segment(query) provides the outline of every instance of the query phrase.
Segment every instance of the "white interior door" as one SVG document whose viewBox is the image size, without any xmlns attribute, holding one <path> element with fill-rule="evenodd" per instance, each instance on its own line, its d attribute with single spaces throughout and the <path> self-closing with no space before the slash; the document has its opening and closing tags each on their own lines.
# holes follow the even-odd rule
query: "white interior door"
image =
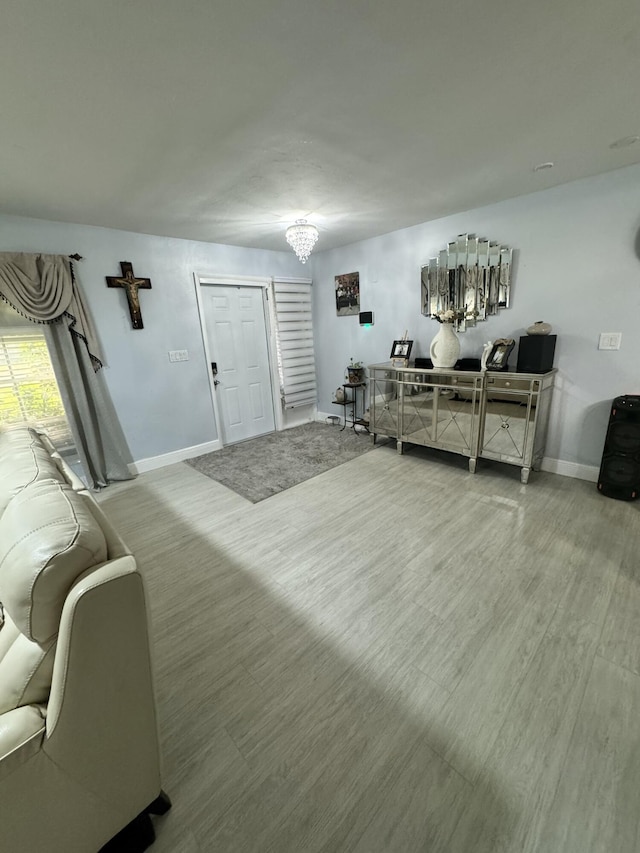
<svg viewBox="0 0 640 853">
<path fill-rule="evenodd" d="M 215 391 L 222 423 L 223 440 L 225 444 L 237 443 L 275 430 L 272 389 L 264 306 L 264 290 L 260 287 L 225 285 L 204 285 L 201 290 L 211 359 L 217 366 Z"/>
</svg>

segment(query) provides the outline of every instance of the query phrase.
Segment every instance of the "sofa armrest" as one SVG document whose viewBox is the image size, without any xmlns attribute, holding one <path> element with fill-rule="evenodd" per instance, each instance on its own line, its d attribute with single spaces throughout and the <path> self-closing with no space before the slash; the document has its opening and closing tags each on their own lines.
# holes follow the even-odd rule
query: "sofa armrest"
<svg viewBox="0 0 640 853">
<path fill-rule="evenodd" d="M 65 775 L 83 789 L 91 792 L 118 809 L 131 809 L 131 819 L 159 794 L 161 788 L 158 737 L 148 632 L 148 622 L 143 581 L 132 556 L 125 556 L 90 571 L 73 586 L 66 600 L 61 620 L 49 702 L 43 751 Z"/>
<path fill-rule="evenodd" d="M 30 705 L 17 708 L 0 715 L 0 779 L 5 778 L 19 766 L 27 761 L 38 752 L 41 746 L 45 729 L 45 719 L 40 707 Z"/>
</svg>

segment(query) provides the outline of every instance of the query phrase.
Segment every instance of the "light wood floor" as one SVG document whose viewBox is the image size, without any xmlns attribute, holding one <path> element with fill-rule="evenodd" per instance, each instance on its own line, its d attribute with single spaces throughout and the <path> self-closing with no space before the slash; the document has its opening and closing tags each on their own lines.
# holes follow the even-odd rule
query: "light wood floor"
<svg viewBox="0 0 640 853">
<path fill-rule="evenodd" d="M 462 457 L 434 456 L 418 447 L 400 458 L 388 445 L 254 506 L 182 463 L 109 488 L 99 499 L 136 555 L 147 581 L 151 605 L 166 790 L 174 801 L 173 811 L 159 821 L 155 853 L 206 851 L 221 853 L 437 853 L 636 853 L 640 848 L 640 505 L 602 498 L 591 483 L 537 473 L 522 487 L 517 469 L 488 463 L 471 476 Z"/>
</svg>

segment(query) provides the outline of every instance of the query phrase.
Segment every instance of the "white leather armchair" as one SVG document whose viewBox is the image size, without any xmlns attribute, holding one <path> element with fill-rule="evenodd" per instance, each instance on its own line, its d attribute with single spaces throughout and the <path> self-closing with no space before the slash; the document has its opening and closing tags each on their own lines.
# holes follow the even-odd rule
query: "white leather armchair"
<svg viewBox="0 0 640 853">
<path fill-rule="evenodd" d="M 4 623 L 0 630 L 0 850 L 7 853 L 95 853 L 123 828 L 135 840 L 126 849 L 144 850 L 155 836 L 147 812 L 162 813 L 171 805 L 161 790 L 158 741 L 144 587 L 134 560 L 89 494 L 84 494 L 55 479 L 35 479 L 12 496 L 0 518 L 0 600 L 3 604 Z"/>
</svg>

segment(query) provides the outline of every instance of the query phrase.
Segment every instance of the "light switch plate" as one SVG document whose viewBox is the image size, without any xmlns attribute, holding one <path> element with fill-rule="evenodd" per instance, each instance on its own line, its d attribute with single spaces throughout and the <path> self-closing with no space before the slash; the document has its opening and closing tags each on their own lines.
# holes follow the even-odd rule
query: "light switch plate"
<svg viewBox="0 0 640 853">
<path fill-rule="evenodd" d="M 170 362 L 176 362 L 185 361 L 189 360 L 188 350 L 175 350 L 168 353 Z"/>
<path fill-rule="evenodd" d="M 598 348 L 600 350 L 619 350 L 621 346 L 622 333 L 615 332 L 617 333 L 607 332 L 609 333 L 600 333 Z"/>
</svg>

